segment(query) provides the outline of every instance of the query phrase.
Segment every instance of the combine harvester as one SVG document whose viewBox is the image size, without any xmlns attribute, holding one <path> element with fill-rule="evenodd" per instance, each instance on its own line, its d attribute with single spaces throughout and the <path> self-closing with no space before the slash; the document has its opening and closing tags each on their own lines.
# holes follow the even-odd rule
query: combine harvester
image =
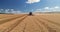
<svg viewBox="0 0 60 32">
<path fill-rule="evenodd" d="M 29 16 L 33 16 L 33 13 L 31 12 L 29 12 Z"/>
</svg>

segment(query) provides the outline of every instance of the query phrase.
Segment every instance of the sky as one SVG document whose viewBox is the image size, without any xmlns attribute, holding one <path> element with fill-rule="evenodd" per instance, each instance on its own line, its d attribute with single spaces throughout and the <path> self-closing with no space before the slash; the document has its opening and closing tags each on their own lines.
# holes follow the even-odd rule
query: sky
<svg viewBox="0 0 60 32">
<path fill-rule="evenodd" d="M 60 0 L 0 0 L 0 12 L 5 12 L 8 13 L 6 12 L 10 13 L 9 12 L 13 13 L 26 12 L 60 12 Z"/>
</svg>

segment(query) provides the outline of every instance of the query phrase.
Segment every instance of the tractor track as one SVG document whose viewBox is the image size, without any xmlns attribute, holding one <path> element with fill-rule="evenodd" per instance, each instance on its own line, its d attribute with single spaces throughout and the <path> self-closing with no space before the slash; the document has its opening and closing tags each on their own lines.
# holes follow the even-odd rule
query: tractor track
<svg viewBox="0 0 60 32">
<path fill-rule="evenodd" d="M 26 27 L 25 32 L 41 32 L 40 27 L 38 27 L 36 23 L 34 21 L 33 17 L 31 16 L 28 17 L 29 21 L 28 19 Z M 31 20 L 31 18 L 32 18 L 32 19 Z M 30 28 L 29 29 L 29 27 L 30 27 Z"/>
<path fill-rule="evenodd" d="M 41 18 L 42 19 L 54 24 L 60 26 L 60 24 L 47 19 Z"/>
<path fill-rule="evenodd" d="M 6 18 L 1 20 L 0 20 L 0 25 L 10 21 L 19 18 L 19 17 L 23 17 L 24 15 L 21 16 L 13 17 L 12 18 L 7 18 L 7 19 Z M 6 19 L 6 20 L 5 19 Z"/>
<path fill-rule="evenodd" d="M 47 24 L 43 21 L 42 21 L 36 17 L 35 18 L 36 20 L 43 25 L 44 25 L 44 26 L 47 30 L 49 32 L 56 32 L 56 30 L 48 26 L 48 24 Z"/>
<path fill-rule="evenodd" d="M 25 23 L 25 25 L 23 29 L 23 32 L 25 32 L 26 27 L 27 23 Z"/>
<path fill-rule="evenodd" d="M 23 18 L 17 21 L 17 22 L 13 24 L 9 27 L 3 30 L 3 32 L 9 32 L 14 29 L 17 25 L 20 25 L 18 24 L 22 22 L 22 20 L 23 20 L 28 16 L 24 16 Z"/>
<path fill-rule="evenodd" d="M 35 15 L 32 16 L 29 16 L 29 15 L 19 15 L 15 17 L 12 17 L 12 18 L 7 18 L 7 19 L 5 18 L 5 20 L 4 19 L 0 20 L 0 26 L 1 28 L 0 28 L 0 32 L 60 32 L 60 24 L 59 23 L 57 23 L 51 20 L 49 20 L 51 18 L 47 19 L 41 16 L 40 18 L 40 14 L 39 17 Z M 6 21 L 4 22 L 4 21 Z M 3 21 L 3 22 L 2 22 Z"/>
<path fill-rule="evenodd" d="M 25 16 L 27 17 L 23 20 L 12 30 L 9 32 L 17 32 L 17 31 L 21 32 L 25 32 L 26 27 L 27 23 L 26 20 L 28 16 Z"/>
<path fill-rule="evenodd" d="M 57 24 L 60 24 L 53 21 L 49 20 L 49 22 L 47 18 L 45 21 L 45 18 L 41 17 L 38 18 L 39 17 L 35 17 L 37 18 L 45 23 L 49 25 L 48 26 L 57 30 L 58 28 L 60 31 L 60 25 Z M 53 23 L 52 24 L 52 22 L 53 22 Z M 55 23 L 56 23 L 56 24 L 55 25 Z"/>
<path fill-rule="evenodd" d="M 48 32 L 48 30 L 43 24 L 43 22 L 42 24 L 40 20 L 38 21 L 36 17 L 33 17 L 33 19 L 34 19 L 36 24 L 38 25 L 36 26 L 39 26 L 41 30 L 41 32 Z M 40 21 L 40 22 L 39 23 L 39 21 Z"/>
</svg>

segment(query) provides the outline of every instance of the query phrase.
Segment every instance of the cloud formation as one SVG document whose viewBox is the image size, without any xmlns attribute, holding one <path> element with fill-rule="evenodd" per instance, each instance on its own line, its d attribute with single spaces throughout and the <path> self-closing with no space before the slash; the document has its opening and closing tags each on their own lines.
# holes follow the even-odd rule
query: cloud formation
<svg viewBox="0 0 60 32">
<path fill-rule="evenodd" d="M 53 8 L 58 8 L 56 9 L 60 8 L 57 6 Z"/>
<path fill-rule="evenodd" d="M 30 4 L 40 2 L 40 0 L 29 0 L 25 3 Z"/>
<path fill-rule="evenodd" d="M 36 12 L 60 12 L 60 7 L 58 6 L 54 6 L 56 7 L 45 7 L 42 9 L 36 9 L 35 13 Z"/>
<path fill-rule="evenodd" d="M 9 9 L 11 10 L 7 9 L 4 11 L 7 13 L 19 14 L 22 12 L 20 11 L 17 10 L 16 12 L 14 9 Z M 10 12 L 9 13 L 9 11 L 10 11 Z"/>
<path fill-rule="evenodd" d="M 1 12 L 6 13 L 18 14 L 23 13 L 21 11 L 17 10 L 16 11 L 13 9 L 7 9 L 3 10 L 5 9 L 0 9 L 0 13 L 3 13 Z"/>
<path fill-rule="evenodd" d="M 49 7 L 45 7 L 44 9 L 49 9 Z"/>
</svg>

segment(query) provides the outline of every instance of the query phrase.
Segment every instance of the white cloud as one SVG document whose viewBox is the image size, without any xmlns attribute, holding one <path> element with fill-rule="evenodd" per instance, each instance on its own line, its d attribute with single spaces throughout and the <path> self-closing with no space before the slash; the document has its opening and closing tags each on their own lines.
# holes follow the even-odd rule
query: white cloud
<svg viewBox="0 0 60 32">
<path fill-rule="evenodd" d="M 1 10 L 3 11 L 5 9 L 0 9 Z"/>
<path fill-rule="evenodd" d="M 36 9 L 35 12 L 60 12 L 60 7 L 56 6 L 54 7 L 45 7 L 41 9 Z"/>
<path fill-rule="evenodd" d="M 44 10 L 45 11 L 40 10 L 36 10 L 35 12 L 50 12 L 52 11 Z"/>
<path fill-rule="evenodd" d="M 35 9 L 37 10 L 33 12 L 41 12 L 41 9 Z"/>
<path fill-rule="evenodd" d="M 23 13 L 19 10 L 16 10 L 16 11 L 13 9 L 0 9 L 0 13 L 9 13 L 16 14 L 20 14 Z"/>
<path fill-rule="evenodd" d="M 60 12 L 60 7 L 58 6 L 54 6 L 56 7 L 53 7 L 49 8 L 47 7 L 45 8 L 49 10 L 47 11 L 56 12 Z"/>
<path fill-rule="evenodd" d="M 26 3 L 30 4 L 40 2 L 40 0 L 28 0 Z"/>
<path fill-rule="evenodd" d="M 49 7 L 45 7 L 44 9 L 49 9 Z"/>
<path fill-rule="evenodd" d="M 17 10 L 16 12 L 14 9 L 5 9 L 5 13 L 8 13 L 19 14 L 22 12 Z M 10 11 L 10 12 L 9 13 L 9 11 Z"/>
<path fill-rule="evenodd" d="M 51 10 L 55 8 L 49 8 Z"/>
<path fill-rule="evenodd" d="M 9 9 L 5 9 L 5 13 L 9 13 Z"/>
<path fill-rule="evenodd" d="M 20 11 L 12 11 L 12 13 L 16 14 L 20 14 L 22 12 Z"/>
<path fill-rule="evenodd" d="M 57 6 L 55 7 L 53 8 L 60 8 Z"/>
<path fill-rule="evenodd" d="M 3 13 L 1 12 L 5 9 L 0 9 L 0 13 Z"/>
</svg>

